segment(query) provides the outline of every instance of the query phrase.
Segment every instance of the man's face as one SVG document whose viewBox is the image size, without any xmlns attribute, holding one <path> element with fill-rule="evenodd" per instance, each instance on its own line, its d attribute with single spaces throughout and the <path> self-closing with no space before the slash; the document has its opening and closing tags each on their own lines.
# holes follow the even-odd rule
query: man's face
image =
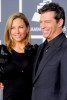
<svg viewBox="0 0 67 100">
<path fill-rule="evenodd" d="M 50 11 L 48 12 L 42 13 L 40 17 L 40 27 L 43 33 L 44 38 L 47 38 L 48 41 L 52 40 L 53 38 L 57 36 L 58 28 L 59 27 L 58 22 L 57 23 L 55 17 L 54 19 L 55 13 L 54 11 Z"/>
</svg>

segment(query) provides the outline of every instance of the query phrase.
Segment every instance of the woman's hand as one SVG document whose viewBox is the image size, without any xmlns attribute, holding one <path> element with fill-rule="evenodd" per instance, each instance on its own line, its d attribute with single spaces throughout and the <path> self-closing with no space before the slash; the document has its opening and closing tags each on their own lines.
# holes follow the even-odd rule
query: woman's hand
<svg viewBox="0 0 67 100">
<path fill-rule="evenodd" d="M 2 82 L 0 82 L 0 87 L 2 91 L 2 94 L 3 96 L 3 92 L 4 86 Z"/>
<path fill-rule="evenodd" d="M 3 83 L 1 83 L 0 81 L 0 87 L 3 91 L 4 87 Z"/>
</svg>

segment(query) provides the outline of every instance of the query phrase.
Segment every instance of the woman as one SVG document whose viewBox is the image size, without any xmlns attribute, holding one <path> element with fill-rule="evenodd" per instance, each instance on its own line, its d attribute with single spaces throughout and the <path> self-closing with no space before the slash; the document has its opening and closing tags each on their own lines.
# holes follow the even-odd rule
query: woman
<svg viewBox="0 0 67 100">
<path fill-rule="evenodd" d="M 31 98 L 31 91 L 32 85 L 31 81 L 32 75 L 32 65 L 34 58 L 35 52 L 36 54 L 37 45 L 33 46 L 32 44 L 31 46 L 30 37 L 30 25 L 27 19 L 23 13 L 15 13 L 13 14 L 8 18 L 5 29 L 5 40 L 6 46 L 4 45 L 0 45 L 0 61 L 1 59 L 0 64 L 0 80 L 3 84 L 4 85 L 3 96 L 3 100 L 30 100 Z"/>
</svg>

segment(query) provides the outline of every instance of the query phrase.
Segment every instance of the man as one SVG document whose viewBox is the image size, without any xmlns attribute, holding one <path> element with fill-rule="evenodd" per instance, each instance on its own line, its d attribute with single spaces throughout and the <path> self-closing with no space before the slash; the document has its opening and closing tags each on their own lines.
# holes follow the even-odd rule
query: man
<svg viewBox="0 0 67 100">
<path fill-rule="evenodd" d="M 32 96 L 32 100 L 67 100 L 67 40 L 64 33 L 63 33 L 62 29 L 65 23 L 65 13 L 62 7 L 61 7 L 56 3 L 50 3 L 45 5 L 40 9 L 39 10 L 40 15 L 41 13 L 40 20 L 40 26 L 42 30 L 43 36 L 45 38 L 46 38 L 45 42 L 41 44 L 38 48 L 37 54 L 34 62 L 33 75 L 33 83 Z"/>
</svg>

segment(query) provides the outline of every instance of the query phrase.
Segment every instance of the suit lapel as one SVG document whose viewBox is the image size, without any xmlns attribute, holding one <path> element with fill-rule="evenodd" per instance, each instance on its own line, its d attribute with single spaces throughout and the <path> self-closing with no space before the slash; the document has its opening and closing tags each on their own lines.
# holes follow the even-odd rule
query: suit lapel
<svg viewBox="0 0 67 100">
<path fill-rule="evenodd" d="M 37 53 L 36 62 L 35 64 L 37 64 L 38 59 L 42 50 L 43 46 L 43 43 L 38 49 Z"/>
<path fill-rule="evenodd" d="M 33 81 L 34 82 L 40 74 L 42 71 L 44 67 L 46 67 L 47 62 L 53 57 L 53 54 L 54 56 L 57 51 L 57 49 L 55 48 L 49 48 L 47 53 L 45 55 L 40 63 L 35 77 Z"/>
<path fill-rule="evenodd" d="M 38 59 L 40 55 L 41 51 L 43 47 L 43 44 L 41 44 L 38 49 L 37 52 L 37 54 L 34 65 L 33 66 L 33 79 L 35 76 L 35 71 Z"/>
</svg>

